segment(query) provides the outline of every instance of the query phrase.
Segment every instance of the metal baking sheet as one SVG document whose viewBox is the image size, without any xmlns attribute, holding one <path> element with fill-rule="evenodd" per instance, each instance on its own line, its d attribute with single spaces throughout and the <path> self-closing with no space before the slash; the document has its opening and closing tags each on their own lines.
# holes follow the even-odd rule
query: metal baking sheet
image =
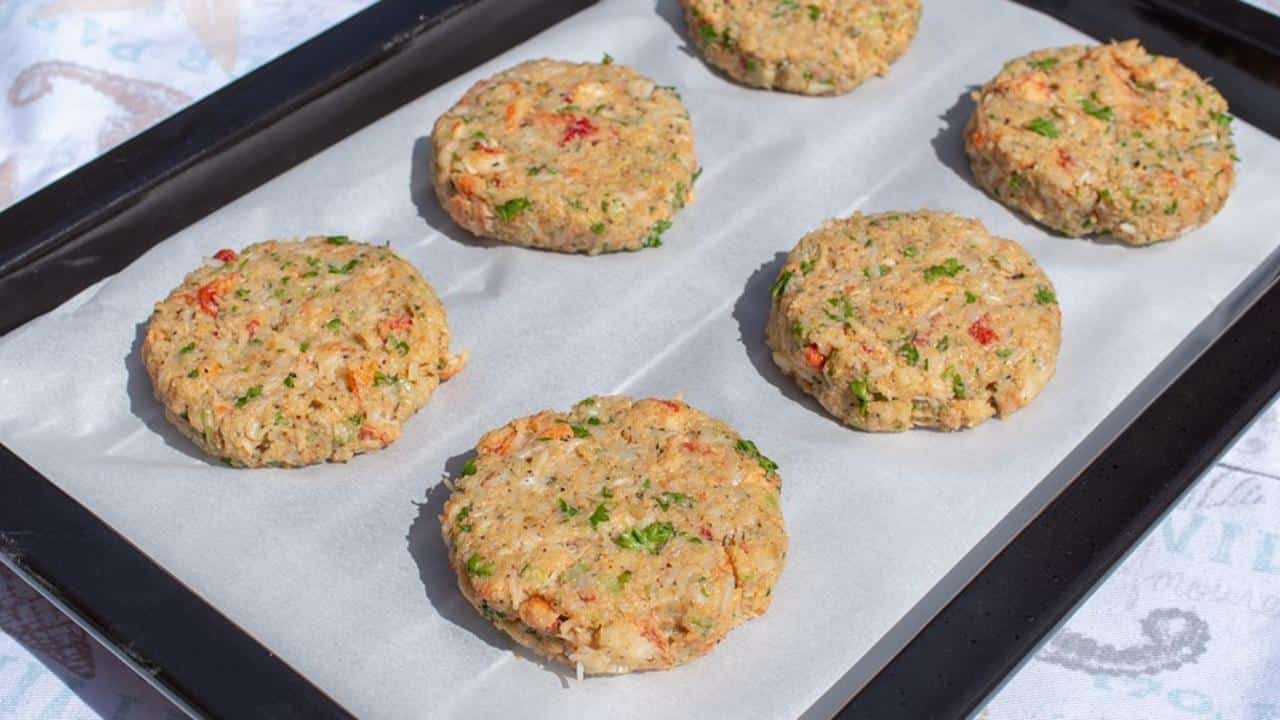
<svg viewBox="0 0 1280 720">
<path fill-rule="evenodd" d="M 674 2 L 607 1 L 388 116 L 164 242 L 120 273 L 0 340 L 0 440 L 360 717 L 588 714 L 636 718 L 662 706 L 695 716 L 773 717 L 802 714 L 850 668 L 872 675 L 881 656 L 910 635 L 898 622 L 909 612 L 925 617 L 963 583 L 969 550 L 1018 529 L 1006 521 L 1014 507 L 1048 500 L 1132 415 L 1164 385 L 1154 369 L 1170 375 L 1209 342 L 1239 304 L 1257 288 L 1249 273 L 1274 266 L 1272 234 L 1280 209 L 1268 206 L 1280 144 L 1242 123 L 1235 124 L 1242 163 L 1233 200 L 1210 226 L 1177 242 L 1134 251 L 1111 243 L 1054 238 L 996 205 L 971 184 L 959 143 L 970 87 L 989 79 L 1007 58 L 1040 47 L 1088 41 L 1083 35 L 1033 12 L 996 0 L 929 3 L 917 42 L 888 76 L 841 98 L 804 98 L 747 90 L 724 81 L 689 52 Z M 792 550 L 770 614 L 735 631 L 713 655 L 676 671 L 579 682 L 519 655 L 463 602 L 445 565 L 436 517 L 444 494 L 440 481 L 483 431 L 517 415 L 607 392 L 674 394 L 728 421 L 781 463 Z M 152 304 L 217 248 L 319 232 L 387 242 L 420 267 L 446 300 L 458 348 L 472 351 L 472 365 L 444 387 L 392 448 L 348 463 L 293 471 L 237 471 L 213 465 L 165 424 L 138 359 L 138 343 Z M 1055 280 L 1064 310 L 1064 344 L 1057 377 L 1036 403 L 1012 418 L 960 434 L 865 435 L 841 427 L 778 374 L 762 341 L 768 286 L 790 245 L 822 219 L 852 212 L 920 207 L 961 211 L 1027 246 Z M 592 61 L 606 52 L 682 92 L 693 116 L 704 171 L 695 204 L 681 214 L 661 250 L 593 258 L 561 256 L 472 240 L 443 217 L 425 178 L 430 123 L 473 81 L 524 58 L 549 56 Z M 983 36 L 957 31 L 976 16 L 984 20 Z"/>
</svg>

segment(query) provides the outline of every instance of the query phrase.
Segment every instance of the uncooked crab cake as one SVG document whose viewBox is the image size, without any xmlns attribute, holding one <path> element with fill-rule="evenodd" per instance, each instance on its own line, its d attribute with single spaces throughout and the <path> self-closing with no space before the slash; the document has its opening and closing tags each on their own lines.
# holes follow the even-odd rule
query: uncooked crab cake
<svg viewBox="0 0 1280 720">
<path fill-rule="evenodd" d="M 681 0 L 691 37 L 706 59 L 734 79 L 746 85 L 810 95 L 830 95 L 848 92 L 872 76 L 885 75 L 890 65 L 906 51 L 916 33 L 921 15 L 920 0 L 819 0 L 810 3 L 791 0 Z"/>
<path fill-rule="evenodd" d="M 594 674 L 670 668 L 706 654 L 736 625 L 765 613 L 784 562 L 787 541 L 780 504 L 780 481 L 775 464 L 725 424 L 678 400 L 637 399 L 617 396 L 587 398 L 565 413 L 546 411 L 516 420 L 481 437 L 475 458 L 465 466 L 441 515 L 442 533 L 462 592 L 483 616 L 519 643 L 544 656 Z"/>
<path fill-rule="evenodd" d="M 355 243 L 340 235 L 295 241 L 257 243 L 237 252 L 224 248 L 155 306 L 142 349 L 143 361 L 168 420 L 206 452 L 234 466 L 293 466 L 350 459 L 354 454 L 385 447 L 399 436 L 402 424 L 424 404 L 440 382 L 458 372 L 465 359 L 449 353 L 449 335 L 444 307 L 418 271 L 388 248 Z"/>
<path fill-rule="evenodd" d="M 692 201 L 693 184 L 698 172 L 691 119 L 674 88 L 659 85 L 643 75 L 606 57 L 604 63 L 573 63 L 548 59 L 526 62 L 475 84 L 436 124 L 433 133 L 433 182 L 438 199 L 457 224 L 475 234 L 514 244 L 565 252 L 597 253 L 660 246 L 676 212 Z"/>
<path fill-rule="evenodd" d="M 829 222 L 804 237 L 792 251 L 774 284 L 766 337 L 777 365 L 835 416 L 855 428 L 872 431 L 902 431 L 917 425 L 952 430 L 973 426 L 995 415 L 1003 417 L 1031 402 L 1053 375 L 1060 343 L 1061 316 L 1053 284 L 1019 244 L 990 235 L 979 221 L 939 212 L 920 212 L 859 215 Z"/>
<path fill-rule="evenodd" d="M 973 95 L 976 107 L 963 136 L 977 182 L 1001 202 L 1068 236 L 1110 235 L 1127 244 L 1142 245 L 1177 237 L 1203 224 L 1221 209 L 1234 183 L 1234 155 L 1227 101 L 1208 83 L 1174 58 L 1150 55 L 1136 40 L 1095 46 L 1075 46 L 1038 51 L 1008 62 L 996 77 Z"/>
</svg>

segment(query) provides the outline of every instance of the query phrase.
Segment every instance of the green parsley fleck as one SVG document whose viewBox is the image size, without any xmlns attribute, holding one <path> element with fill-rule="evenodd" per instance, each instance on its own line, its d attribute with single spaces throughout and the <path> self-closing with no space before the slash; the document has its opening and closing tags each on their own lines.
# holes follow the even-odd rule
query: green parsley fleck
<svg viewBox="0 0 1280 720">
<path fill-rule="evenodd" d="M 658 555 L 665 546 L 676 534 L 675 530 L 671 523 L 663 522 L 654 522 L 643 528 L 635 528 L 614 538 L 615 544 L 625 549 L 633 549 L 646 551 L 653 555 Z"/>
<path fill-rule="evenodd" d="M 295 388 L 295 382 L 296 374 L 292 372 L 289 372 L 283 382 L 284 385 L 289 388 Z"/>
<path fill-rule="evenodd" d="M 956 258 L 952 257 L 947 259 L 943 264 L 931 266 L 924 270 L 924 276 L 927 281 L 931 281 L 943 276 L 950 277 L 954 277 L 961 271 L 966 268 L 958 262 Z"/>
<path fill-rule="evenodd" d="M 1038 286 L 1034 296 L 1037 303 L 1044 305 L 1057 303 L 1056 295 L 1052 290 L 1045 286 Z"/>
<path fill-rule="evenodd" d="M 899 349 L 898 354 L 904 358 L 910 366 L 914 366 L 918 364 L 920 358 L 920 354 L 912 339 L 907 339 Z"/>
<path fill-rule="evenodd" d="M 809 4 L 807 7 L 810 19 L 816 22 L 820 19 L 821 15 L 821 9 L 818 5 L 814 4 Z"/>
<path fill-rule="evenodd" d="M 332 332 L 337 333 L 343 326 L 342 322 L 339 318 L 335 317 L 328 321 L 324 326 Z"/>
<path fill-rule="evenodd" d="M 641 247 L 650 248 L 662 247 L 661 235 L 672 227 L 672 223 L 669 220 L 663 219 L 656 222 L 643 242 Z"/>
<path fill-rule="evenodd" d="M 1003 359 L 1007 359 L 1013 354 L 1013 350 L 1007 348 L 998 350 L 994 353 L 999 357 Z"/>
<path fill-rule="evenodd" d="M 185 355 L 190 353 L 194 350 L 196 346 L 194 342 L 191 342 L 180 349 L 179 352 L 180 355 Z"/>
<path fill-rule="evenodd" d="M 465 477 L 468 476 L 475 475 L 477 471 L 477 462 L 475 457 L 472 457 L 464 464 L 461 470 L 461 476 Z"/>
<path fill-rule="evenodd" d="M 557 504 L 560 512 L 565 518 L 569 518 L 575 516 L 579 513 L 579 509 L 567 503 L 563 498 L 559 498 Z"/>
<path fill-rule="evenodd" d="M 1035 117 L 1024 126 L 1024 128 L 1047 138 L 1053 139 L 1058 137 L 1060 133 L 1055 123 L 1050 119 L 1042 117 Z"/>
<path fill-rule="evenodd" d="M 465 520 L 470 516 L 472 509 L 472 505 L 468 504 L 459 510 L 455 515 L 455 524 L 460 532 L 469 532 L 473 529 L 473 525 Z"/>
<path fill-rule="evenodd" d="M 871 400 L 871 395 L 868 384 L 865 378 L 854 379 L 850 384 L 850 390 L 854 397 L 858 402 L 859 406 L 865 415 L 868 411 L 868 406 Z"/>
<path fill-rule="evenodd" d="M 760 451 L 753 441 L 745 439 L 739 439 L 735 446 L 738 451 L 756 460 L 759 466 L 767 473 L 772 474 L 778 469 L 778 464 L 760 452 Z"/>
<path fill-rule="evenodd" d="M 950 378 L 952 383 L 953 395 L 955 399 L 965 399 L 967 394 L 966 384 L 958 372 L 952 365 L 944 370 L 943 377 Z"/>
<path fill-rule="evenodd" d="M 1096 102 L 1096 94 L 1090 97 L 1082 98 L 1080 102 L 1083 111 L 1087 114 L 1098 119 L 1109 122 L 1114 120 L 1114 113 L 1111 107 L 1101 105 Z"/>
<path fill-rule="evenodd" d="M 590 226 L 590 231 L 594 234 L 600 235 L 605 231 L 606 227 L 605 223 L 599 222 Z"/>
<path fill-rule="evenodd" d="M 793 271 L 788 270 L 781 273 L 770 288 L 770 292 L 775 302 L 779 302 L 788 285 L 793 275 Z"/>
<path fill-rule="evenodd" d="M 326 236 L 326 243 L 333 245 L 346 245 L 350 243 L 349 237 L 345 235 Z"/>
<path fill-rule="evenodd" d="M 655 500 L 661 509 L 665 511 L 669 509 L 672 505 L 691 506 L 692 502 L 691 498 L 684 494 L 676 492 L 664 492 Z"/>
<path fill-rule="evenodd" d="M 601 64 L 606 65 L 610 65 L 614 63 L 614 58 L 607 52 L 605 52 L 602 57 Z"/>
<path fill-rule="evenodd" d="M 236 399 L 235 404 L 236 408 L 242 408 L 251 400 L 260 397 L 262 393 L 262 385 L 256 385 L 251 387 L 241 396 Z"/>
<path fill-rule="evenodd" d="M 1228 114 L 1215 111 L 1210 111 L 1210 115 L 1214 122 L 1221 126 L 1226 127 L 1230 125 L 1234 118 Z"/>
<path fill-rule="evenodd" d="M 935 344 L 935 348 L 941 352 L 945 352 L 949 347 L 949 336 L 944 336 Z"/>
<path fill-rule="evenodd" d="M 495 210 L 502 221 L 509 224 L 515 217 L 515 216 L 531 207 L 532 203 L 528 198 L 522 197 L 518 197 L 509 200 L 502 204 L 495 207 Z"/>
<path fill-rule="evenodd" d="M 815 268 L 816 260 L 812 259 L 808 259 L 800 262 L 800 268 L 803 275 L 807 275 Z"/>
<path fill-rule="evenodd" d="M 966 289 L 964 292 L 965 304 L 972 304 L 976 302 L 978 298 L 976 294 Z"/>
<path fill-rule="evenodd" d="M 588 519 L 590 525 L 592 529 L 596 529 L 600 523 L 607 522 L 610 518 L 608 509 L 604 503 L 599 503 Z"/>
<path fill-rule="evenodd" d="M 494 563 L 486 561 L 477 553 L 472 553 L 466 561 L 466 571 L 469 576 L 480 577 L 484 577 L 491 576 L 494 571 Z"/>
<path fill-rule="evenodd" d="M 374 386 L 392 386 L 399 382 L 398 376 L 392 375 L 387 375 L 380 371 L 376 371 L 374 375 Z"/>
<path fill-rule="evenodd" d="M 187 375 L 188 378 L 197 378 L 200 374 L 198 369 L 192 369 Z"/>
<path fill-rule="evenodd" d="M 1015 172 L 1009 177 L 1008 185 L 1010 190 L 1015 191 L 1022 189 L 1026 184 L 1024 179 L 1020 174 Z"/>
<path fill-rule="evenodd" d="M 347 274 L 359 264 L 359 259 L 352 259 L 340 267 L 330 264 L 328 266 L 329 273 L 334 274 Z"/>
<path fill-rule="evenodd" d="M 569 425 L 575 437 L 582 438 L 590 437 L 591 435 L 588 429 L 580 425 Z"/>
<path fill-rule="evenodd" d="M 1059 59 L 1055 57 L 1049 57 L 1039 60 L 1029 61 L 1029 65 L 1045 72 L 1050 71 L 1059 64 Z"/>
</svg>

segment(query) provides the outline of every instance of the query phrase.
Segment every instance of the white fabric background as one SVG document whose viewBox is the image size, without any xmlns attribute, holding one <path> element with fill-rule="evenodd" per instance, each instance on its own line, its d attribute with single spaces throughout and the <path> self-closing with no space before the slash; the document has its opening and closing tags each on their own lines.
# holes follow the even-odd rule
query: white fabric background
<svg viewBox="0 0 1280 720">
<path fill-rule="evenodd" d="M 1209 473 L 1064 628 L 978 715 L 985 718 L 1073 719 L 1196 717 L 1253 720 L 1280 718 L 1280 694 L 1273 687 L 1280 660 L 1276 620 L 1280 613 L 1280 414 L 1273 407 L 1213 472 Z M 0 108 L 0 207 L 21 198 L 113 145 L 365 6 L 364 1 L 279 0 L 275 2 L 112 0 L 8 0 L 0 5 Z M 8 573 L 0 569 L 0 718 L 175 718 L 176 710 Z M 1277 10 L 1275 0 L 1250 0 L 1260 7 Z M 1108 661 L 1106 644 L 1121 651 Z"/>
</svg>

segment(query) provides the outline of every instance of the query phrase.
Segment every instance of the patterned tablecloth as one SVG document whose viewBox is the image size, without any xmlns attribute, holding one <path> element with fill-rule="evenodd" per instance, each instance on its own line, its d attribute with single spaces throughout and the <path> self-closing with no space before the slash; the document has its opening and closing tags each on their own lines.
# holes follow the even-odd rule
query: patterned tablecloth
<svg viewBox="0 0 1280 720">
<path fill-rule="evenodd" d="M 1274 404 L 1093 595 L 976 716 L 984 720 L 1122 720 L 1207 717 L 1214 720 L 1280 720 L 1280 415 Z M 145 128 L 370 4 L 365 0 L 0 0 L 0 210 Z M 64 616 L 0 567 L 0 720 L 177 720 L 182 714 Z M 1280 15 L 1280 0 L 1249 0 L 1253 4 Z"/>
</svg>

